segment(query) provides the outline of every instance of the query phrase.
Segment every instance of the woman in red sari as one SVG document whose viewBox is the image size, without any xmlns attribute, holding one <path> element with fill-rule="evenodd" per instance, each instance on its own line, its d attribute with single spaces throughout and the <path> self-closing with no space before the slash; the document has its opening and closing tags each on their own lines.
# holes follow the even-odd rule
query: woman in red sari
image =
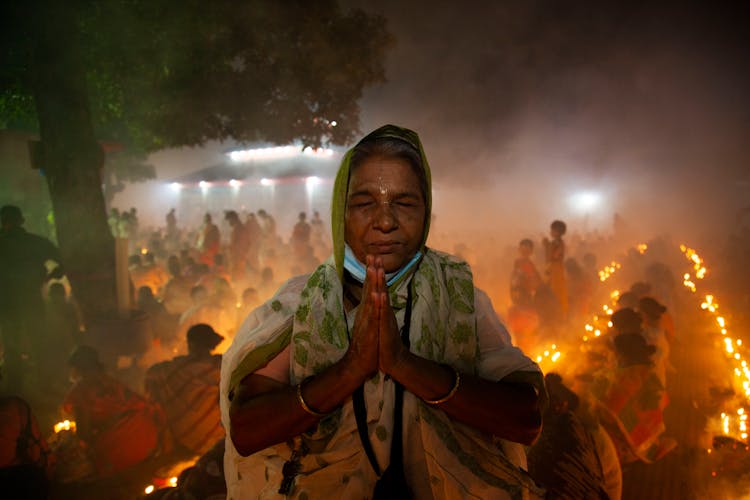
<svg viewBox="0 0 750 500">
<path fill-rule="evenodd" d="M 71 377 L 75 384 L 64 399 L 63 411 L 75 418 L 78 436 L 89 451 L 99 476 L 106 476 L 126 470 L 150 458 L 158 451 L 162 417 L 158 409 L 144 398 L 128 389 L 125 385 L 106 374 L 95 349 L 88 346 L 79 346 L 70 357 Z"/>
</svg>

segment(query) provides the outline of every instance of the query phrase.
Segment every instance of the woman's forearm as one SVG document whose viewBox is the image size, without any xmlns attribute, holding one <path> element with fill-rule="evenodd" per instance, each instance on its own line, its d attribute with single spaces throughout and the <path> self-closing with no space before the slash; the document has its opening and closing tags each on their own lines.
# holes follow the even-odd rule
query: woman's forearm
<svg viewBox="0 0 750 500">
<path fill-rule="evenodd" d="M 229 414 L 230 420 L 230 436 L 235 447 L 241 455 L 246 456 L 276 444 L 281 443 L 310 429 L 320 420 L 305 410 L 300 403 L 297 394 L 297 386 L 290 387 L 262 376 L 250 375 L 244 379 L 238 387 L 231 402 Z M 346 355 L 341 360 L 303 384 L 302 396 L 309 408 L 320 413 L 329 413 L 341 405 L 367 378 Z"/>
<path fill-rule="evenodd" d="M 541 411 L 536 389 L 531 384 L 503 382 L 494 382 L 461 372 L 459 387 L 454 396 L 445 402 L 434 406 L 444 411 L 452 418 L 484 432 L 506 439 L 524 444 L 531 444 L 538 436 L 541 431 Z M 437 400 L 449 394 L 455 383 L 455 373 L 453 369 L 409 352 L 395 367 L 390 375 L 402 384 L 407 390 L 423 400 Z"/>
</svg>

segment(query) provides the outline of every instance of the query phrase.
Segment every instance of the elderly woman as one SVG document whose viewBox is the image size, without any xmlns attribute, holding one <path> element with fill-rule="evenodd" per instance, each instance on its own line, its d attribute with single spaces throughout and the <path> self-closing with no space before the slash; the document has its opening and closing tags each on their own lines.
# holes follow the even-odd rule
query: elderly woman
<svg viewBox="0 0 750 500">
<path fill-rule="evenodd" d="M 540 394 L 544 389 L 539 368 L 510 343 L 509 334 L 499 322 L 485 293 L 475 288 L 468 264 L 426 247 L 431 207 L 430 171 L 417 134 L 388 124 L 365 137 L 344 157 L 334 185 L 332 216 L 334 255 L 311 275 L 291 279 L 266 303 L 249 315 L 223 360 L 221 388 L 222 419 L 228 431 L 225 460 L 228 498 L 275 498 L 282 494 L 295 498 L 468 498 L 522 498 L 540 493 L 520 467 L 525 461 L 520 443 L 531 444 L 541 431 Z"/>
</svg>

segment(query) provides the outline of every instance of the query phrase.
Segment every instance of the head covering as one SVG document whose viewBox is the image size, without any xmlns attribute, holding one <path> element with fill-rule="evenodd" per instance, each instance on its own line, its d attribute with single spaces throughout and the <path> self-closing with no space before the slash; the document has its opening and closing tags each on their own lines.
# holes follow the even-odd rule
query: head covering
<svg viewBox="0 0 750 500">
<path fill-rule="evenodd" d="M 345 154 L 335 179 L 332 198 L 332 230 L 334 262 L 340 279 L 343 279 L 345 244 L 345 215 L 352 156 L 359 146 L 375 140 L 388 138 L 402 141 L 413 147 L 419 154 L 424 171 L 426 184 L 425 195 L 425 205 L 426 209 L 425 224 L 420 250 L 423 250 L 429 230 L 431 207 L 431 171 L 418 134 L 411 130 L 393 125 L 384 125 L 367 135 Z"/>
<path fill-rule="evenodd" d="M 652 297 L 644 297 L 640 299 L 638 304 L 638 308 L 642 313 L 650 318 L 657 318 L 661 316 L 665 311 L 666 313 L 667 308 Z"/>
<path fill-rule="evenodd" d="M 641 297 L 645 296 L 651 292 L 651 285 L 648 283 L 639 281 L 632 284 L 630 290 L 632 292 L 640 298 Z"/>
<path fill-rule="evenodd" d="M 224 337 L 215 332 L 211 325 L 200 323 L 190 327 L 187 332 L 187 341 L 189 345 L 206 348 L 210 350 L 216 347 L 224 338 Z"/>
<path fill-rule="evenodd" d="M 637 333 L 641 331 L 642 319 L 640 315 L 634 310 L 630 308 L 624 308 L 612 313 L 611 320 L 614 326 L 618 330 L 620 334 L 627 333 Z"/>
<path fill-rule="evenodd" d="M 83 371 L 95 371 L 100 370 L 104 367 L 99 358 L 98 350 L 92 347 L 87 345 L 82 345 L 75 348 L 68 360 L 69 365 Z"/>
<path fill-rule="evenodd" d="M 19 207 L 14 205 L 4 205 L 0 210 L 0 219 L 3 225 L 16 225 L 20 226 L 24 223 L 24 219 L 21 211 Z"/>
<path fill-rule="evenodd" d="M 652 364 L 651 356 L 655 353 L 656 349 L 654 345 L 647 344 L 646 340 L 642 335 L 635 333 L 625 333 L 616 336 L 614 339 L 614 345 L 617 352 L 621 357 L 623 366 L 642 365 L 648 365 Z"/>
<path fill-rule="evenodd" d="M 622 308 L 629 308 L 634 309 L 638 307 L 638 296 L 634 293 L 630 291 L 622 293 L 619 297 L 616 304 Z"/>
</svg>

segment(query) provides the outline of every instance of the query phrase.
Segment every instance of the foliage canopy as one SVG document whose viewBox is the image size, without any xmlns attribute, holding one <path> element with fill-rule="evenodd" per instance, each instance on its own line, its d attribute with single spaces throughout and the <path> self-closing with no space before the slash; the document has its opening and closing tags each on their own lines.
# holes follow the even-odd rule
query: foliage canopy
<svg viewBox="0 0 750 500">
<path fill-rule="evenodd" d="M 78 29 L 95 134 L 100 140 L 118 142 L 129 152 L 146 153 L 170 147 L 197 146 L 211 140 L 234 139 L 242 143 L 260 140 L 283 143 L 295 140 L 314 146 L 326 143 L 346 144 L 358 133 L 359 101 L 364 87 L 384 80 L 384 57 L 391 40 L 383 19 L 357 10 L 343 11 L 335 0 L 311 1 L 300 0 L 256 0 L 240 2 L 229 0 L 84 0 L 71 3 L 71 8 L 77 8 Z M 28 66 L 33 45 L 22 18 L 30 14 L 23 7 L 6 6 L 9 15 L 2 16 L 3 63 L 0 67 L 0 128 L 36 130 L 37 124 Z"/>
</svg>

